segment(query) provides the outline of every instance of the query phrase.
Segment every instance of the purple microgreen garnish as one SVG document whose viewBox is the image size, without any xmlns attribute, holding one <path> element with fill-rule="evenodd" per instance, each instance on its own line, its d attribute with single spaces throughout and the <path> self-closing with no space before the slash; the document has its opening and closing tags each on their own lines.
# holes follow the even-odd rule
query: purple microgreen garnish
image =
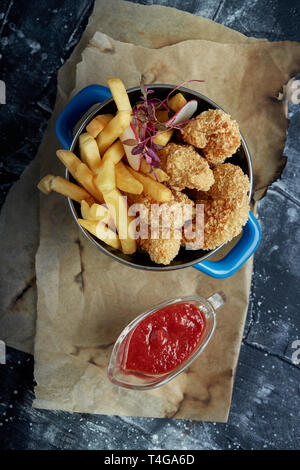
<svg viewBox="0 0 300 470">
<path fill-rule="evenodd" d="M 158 157 L 154 149 L 150 148 L 148 148 L 147 151 L 146 155 L 152 160 L 153 158 L 153 160 L 157 160 Z"/>
<path fill-rule="evenodd" d="M 138 145 L 134 147 L 133 148 L 131 152 L 133 155 L 137 155 L 141 153 L 143 153 L 144 149 L 144 146 L 141 144 Z"/>
<path fill-rule="evenodd" d="M 133 117 L 132 124 L 135 128 L 139 141 L 134 141 L 133 139 L 129 139 L 123 142 L 124 144 L 134 146 L 131 151 L 133 155 L 140 155 L 142 159 L 144 157 L 147 164 L 150 165 L 151 172 L 154 171 L 153 168 L 158 168 L 160 160 L 157 151 L 164 147 L 155 143 L 155 137 L 159 134 L 171 129 L 181 129 L 181 127 L 189 122 L 196 120 L 197 118 L 190 119 L 190 120 L 175 124 L 173 124 L 171 120 L 168 124 L 160 122 L 156 115 L 157 110 L 161 110 L 168 111 L 169 118 L 173 116 L 174 113 L 169 106 L 168 102 L 171 95 L 183 85 L 190 82 L 203 82 L 203 80 L 189 80 L 174 88 L 163 101 L 157 97 L 149 98 L 149 95 L 155 92 L 145 84 L 142 77 L 140 84 L 141 94 L 140 100 L 133 108 L 132 115 Z M 156 180 L 158 180 L 157 176 L 154 172 Z"/>
<path fill-rule="evenodd" d="M 192 80 L 188 80 L 183 82 L 172 90 L 171 91 L 166 98 L 167 104 L 171 95 L 172 94 L 184 85 L 184 84 L 192 82 L 197 82 L 201 83 L 205 81 L 204 80 L 190 79 Z"/>
</svg>

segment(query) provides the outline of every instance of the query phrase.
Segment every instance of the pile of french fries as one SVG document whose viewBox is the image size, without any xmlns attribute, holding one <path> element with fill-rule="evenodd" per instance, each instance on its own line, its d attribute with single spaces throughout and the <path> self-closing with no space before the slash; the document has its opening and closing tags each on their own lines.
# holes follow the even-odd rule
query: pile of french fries
<svg viewBox="0 0 300 470">
<path fill-rule="evenodd" d="M 39 182 L 38 187 L 45 194 L 55 191 L 81 204 L 81 218 L 77 219 L 79 224 L 96 237 L 114 248 L 120 250 L 125 254 L 132 254 L 137 250 L 134 234 L 130 228 L 131 219 L 128 215 L 127 203 L 122 192 L 139 195 L 143 193 L 149 196 L 157 202 L 169 202 L 172 196 L 170 189 L 162 183 L 169 178 L 160 168 L 156 169 L 156 176 L 152 173 L 149 165 L 143 160 L 139 171 L 133 170 L 126 162 L 124 147 L 120 139 L 121 134 L 129 127 L 132 119 L 132 108 L 123 82 L 117 78 L 110 78 L 108 84 L 117 108 L 117 114 L 99 114 L 86 127 L 86 131 L 79 136 L 79 148 L 80 158 L 70 151 L 66 150 L 59 150 L 55 153 L 79 185 L 73 183 L 59 176 L 47 175 Z M 156 143 L 166 145 L 172 136 L 172 130 L 159 133 L 156 137 Z M 172 97 L 174 110 L 181 105 L 180 97 Z"/>
</svg>

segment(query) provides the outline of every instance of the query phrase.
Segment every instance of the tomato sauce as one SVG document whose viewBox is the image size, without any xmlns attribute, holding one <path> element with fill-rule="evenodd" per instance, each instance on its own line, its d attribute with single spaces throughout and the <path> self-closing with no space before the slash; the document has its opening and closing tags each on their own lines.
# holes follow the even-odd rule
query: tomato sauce
<svg viewBox="0 0 300 470">
<path fill-rule="evenodd" d="M 138 324 L 133 332 L 129 342 L 125 364 L 125 370 L 142 373 L 155 374 L 167 373 L 175 369 L 188 359 L 197 347 L 201 339 L 205 326 L 205 316 L 195 305 L 185 302 L 170 305 L 154 312 L 148 316 Z"/>
</svg>

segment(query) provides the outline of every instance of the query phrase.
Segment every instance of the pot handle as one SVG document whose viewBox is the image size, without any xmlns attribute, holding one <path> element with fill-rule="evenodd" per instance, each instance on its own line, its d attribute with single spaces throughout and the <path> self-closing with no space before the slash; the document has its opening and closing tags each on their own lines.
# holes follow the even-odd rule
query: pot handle
<svg viewBox="0 0 300 470">
<path fill-rule="evenodd" d="M 55 124 L 55 133 L 57 138 L 65 150 L 66 149 L 70 149 L 73 139 L 73 129 L 77 123 L 88 110 L 95 104 L 104 102 L 112 96 L 109 88 L 94 84 L 86 87 L 79 91 L 64 108 L 57 118 Z"/>
<path fill-rule="evenodd" d="M 216 261 L 205 260 L 200 263 L 193 266 L 195 268 L 215 278 L 223 279 L 231 276 L 248 260 L 258 247 L 261 239 L 261 229 L 256 219 L 250 210 L 248 221 L 243 230 L 242 236 L 238 242 L 233 248 L 222 260 Z"/>
</svg>

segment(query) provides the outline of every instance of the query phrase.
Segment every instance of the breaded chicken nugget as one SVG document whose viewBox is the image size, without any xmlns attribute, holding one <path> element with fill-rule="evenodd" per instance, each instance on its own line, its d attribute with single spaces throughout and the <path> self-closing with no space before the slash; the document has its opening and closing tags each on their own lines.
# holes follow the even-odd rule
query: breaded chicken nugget
<svg viewBox="0 0 300 470">
<path fill-rule="evenodd" d="M 206 160 L 190 145 L 183 145 L 174 143 L 170 143 L 158 152 L 161 159 L 161 163 L 162 169 L 169 175 L 168 186 L 177 190 L 181 190 L 185 188 L 196 189 L 206 191 L 210 188 L 214 181 L 213 174 Z"/>
<path fill-rule="evenodd" d="M 208 191 L 203 196 L 205 196 L 204 199 L 222 199 L 229 200 L 237 202 L 244 198 L 245 195 L 247 195 L 250 189 L 250 182 L 248 177 L 242 170 L 239 166 L 228 163 L 224 163 L 213 169 L 214 183 Z M 202 198 L 202 192 L 200 197 Z"/>
<path fill-rule="evenodd" d="M 168 203 L 158 204 L 154 201 L 151 202 L 148 217 L 148 238 L 139 240 L 138 244 L 141 249 L 147 252 L 154 263 L 168 265 L 175 258 L 179 251 L 181 244 L 181 228 L 183 224 L 182 211 L 182 205 L 174 199 Z M 174 212 L 170 212 L 170 218 L 166 221 L 162 220 L 159 216 L 153 226 L 153 220 L 162 206 L 175 208 Z M 165 222 L 167 222 L 167 226 L 164 226 Z"/>
<path fill-rule="evenodd" d="M 174 191 L 172 196 L 172 200 L 167 203 L 159 204 L 155 201 L 144 195 L 136 195 L 128 194 L 128 200 L 130 205 L 136 203 L 143 204 L 148 211 L 146 215 L 147 220 L 144 220 L 140 212 L 140 216 L 144 224 L 148 224 L 146 238 L 138 238 L 137 243 L 139 248 L 148 253 L 152 261 L 158 264 L 168 265 L 175 258 L 179 251 L 181 244 L 181 227 L 187 220 L 186 214 L 183 208 L 183 204 L 189 204 L 193 207 L 195 203 L 182 193 Z M 169 231 L 168 227 L 163 226 L 163 220 L 159 219 L 159 226 L 154 225 L 154 230 L 156 238 L 151 238 L 152 234 L 151 217 L 158 210 L 163 206 L 173 208 L 170 212 Z"/>
<path fill-rule="evenodd" d="M 246 195 L 237 206 L 234 201 L 221 199 L 204 202 L 204 237 L 203 250 L 213 250 L 221 245 L 230 241 L 242 231 L 242 227 L 246 224 L 249 216 L 249 201 Z"/>
<path fill-rule="evenodd" d="M 168 239 L 154 239 L 140 240 L 140 245 L 139 243 L 140 248 L 148 253 L 150 257 L 153 262 L 158 264 L 169 265 L 171 262 L 177 255 L 180 249 L 181 243 L 181 239 L 179 238 L 177 239 L 172 238 Z"/>
<path fill-rule="evenodd" d="M 188 211 L 184 212 L 184 207 L 185 205 L 189 206 L 193 209 L 196 203 L 190 199 L 187 195 L 181 192 L 172 189 L 172 197 L 171 201 L 163 203 L 159 203 L 145 194 L 137 195 L 129 193 L 124 193 L 127 197 L 128 202 L 129 206 L 136 203 L 140 204 L 144 204 L 144 205 L 148 211 L 149 217 L 151 214 L 151 205 L 153 204 L 161 206 L 163 205 L 167 205 L 172 208 L 173 207 L 175 215 L 176 215 L 176 207 L 179 213 L 183 215 L 183 223 L 187 221 Z"/>
<path fill-rule="evenodd" d="M 193 208 L 195 204 L 196 203 L 192 200 L 184 193 L 183 192 L 172 189 L 172 201 L 178 202 L 179 203 L 183 205 L 191 205 Z"/>
<path fill-rule="evenodd" d="M 190 245 L 190 249 L 195 249 L 212 250 L 230 241 L 242 231 L 242 227 L 246 224 L 249 214 L 249 202 L 246 196 L 241 200 L 239 205 L 237 205 L 232 201 L 227 201 L 223 199 L 215 200 L 200 200 L 196 201 L 196 204 L 204 204 L 204 232 L 203 241 L 200 237 L 192 239 L 187 239 L 183 234 L 182 245 Z M 193 233 L 195 233 L 195 221 L 193 221 L 192 226 Z M 197 238 L 201 241 L 201 245 L 197 244 Z"/>
<path fill-rule="evenodd" d="M 243 172 L 240 167 L 227 163 L 219 166 L 213 170 L 215 182 L 209 191 L 197 194 L 202 198 L 197 200 L 196 204 L 204 204 L 204 242 L 202 248 L 205 250 L 212 250 L 231 240 L 241 232 L 242 228 L 247 222 L 249 214 L 249 201 L 248 194 L 250 187 L 249 179 Z M 193 229 L 195 226 L 195 222 L 193 222 Z M 187 240 L 182 240 L 187 244 Z"/>
<path fill-rule="evenodd" d="M 204 156 L 212 167 L 222 163 L 236 152 L 240 144 L 241 140 L 238 123 L 230 117 L 231 116 L 218 109 L 214 110 L 203 111 L 197 118 L 198 119 L 185 125 L 181 131 L 184 141 L 198 148 L 201 148 Z"/>
</svg>

